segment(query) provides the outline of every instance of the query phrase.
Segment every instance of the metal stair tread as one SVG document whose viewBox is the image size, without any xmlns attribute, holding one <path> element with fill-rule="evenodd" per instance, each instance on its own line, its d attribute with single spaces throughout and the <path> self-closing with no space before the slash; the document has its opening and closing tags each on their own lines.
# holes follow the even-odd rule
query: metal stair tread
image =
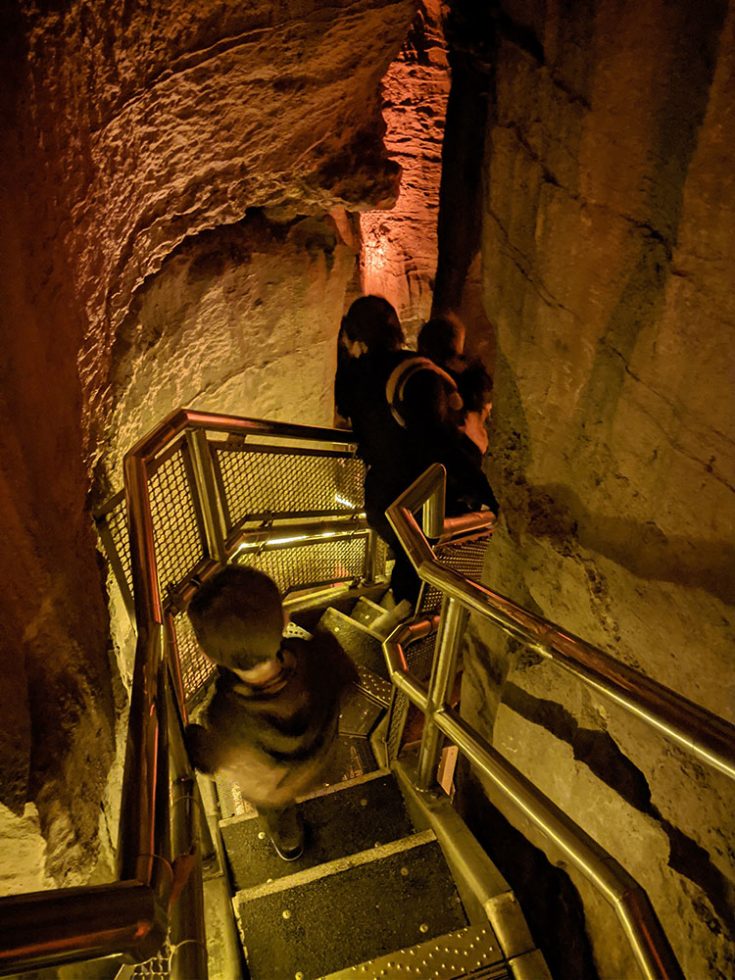
<svg viewBox="0 0 735 980">
<path fill-rule="evenodd" d="M 319 620 L 319 627 L 332 633 L 337 638 L 344 649 L 357 665 L 366 667 L 385 680 L 390 680 L 382 649 L 382 638 L 379 634 L 336 609 L 328 608 Z"/>
<path fill-rule="evenodd" d="M 351 618 L 365 626 L 370 627 L 375 620 L 386 613 L 386 609 L 372 600 L 364 596 L 359 598 L 349 614 Z"/>
<path fill-rule="evenodd" d="M 253 980 L 269 980 L 301 974 L 305 980 L 311 980 L 353 964 L 385 955 L 395 949 L 450 932 L 467 925 L 467 918 L 439 846 L 432 831 L 424 832 L 297 873 L 286 878 L 239 891 L 234 900 L 246 953 Z"/>
<path fill-rule="evenodd" d="M 434 980 L 451 980 L 462 977 L 470 977 L 476 980 L 510 980 L 512 975 L 492 929 L 487 925 L 473 925 L 405 948 L 394 951 L 383 956 L 350 966 L 325 976 L 319 980 L 388 980 L 397 976 L 422 979 L 430 977 Z"/>
<path fill-rule="evenodd" d="M 373 698 L 367 696 L 357 685 L 353 685 L 348 694 L 343 701 L 339 719 L 339 734 L 367 738 L 385 711 L 385 706 L 376 702 Z"/>
<path fill-rule="evenodd" d="M 269 879 L 282 879 L 303 870 L 404 837 L 414 832 L 401 793 L 392 775 L 380 771 L 348 783 L 338 784 L 326 791 L 313 794 L 298 804 L 306 824 L 306 847 L 303 855 L 298 861 L 286 863 L 277 856 L 269 839 L 265 836 L 258 819 L 252 816 L 223 820 L 220 825 L 235 887 L 241 889 L 255 886 Z"/>
<path fill-rule="evenodd" d="M 391 701 L 393 688 L 390 682 L 377 674 L 369 668 L 363 665 L 358 665 L 359 682 L 358 687 L 364 694 L 385 708 L 389 707 Z"/>
</svg>

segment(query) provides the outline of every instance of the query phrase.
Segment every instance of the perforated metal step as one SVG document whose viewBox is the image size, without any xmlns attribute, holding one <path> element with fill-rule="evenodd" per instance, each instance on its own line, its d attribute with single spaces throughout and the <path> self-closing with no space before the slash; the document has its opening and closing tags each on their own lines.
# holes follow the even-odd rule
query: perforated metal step
<svg viewBox="0 0 735 980">
<path fill-rule="evenodd" d="M 386 609 L 377 603 L 365 597 L 361 597 L 352 609 L 350 613 L 350 617 L 365 626 L 370 627 L 375 620 L 385 615 Z"/>
<path fill-rule="evenodd" d="M 239 892 L 235 899 L 246 956 L 253 980 L 297 977 L 310 980 L 433 937 L 446 934 L 467 925 L 467 919 L 442 854 L 431 830 L 331 862 L 265 885 Z"/>
<path fill-rule="evenodd" d="M 382 650 L 382 638 L 365 626 L 345 614 L 330 608 L 322 616 L 319 622 L 321 628 L 333 633 L 345 650 L 357 665 L 365 667 L 384 679 L 389 680 L 387 669 Z"/>
<path fill-rule="evenodd" d="M 323 980 L 379 980 L 399 977 L 412 978 L 416 980 L 458 980 L 465 977 L 474 980 L 509 980 L 512 976 L 492 930 L 489 926 L 471 926 L 351 967 L 330 974 Z"/>
<path fill-rule="evenodd" d="M 299 871 L 392 841 L 413 833 L 413 828 L 407 815 L 402 795 L 392 776 L 386 773 L 378 773 L 337 786 L 321 795 L 303 801 L 299 806 L 305 820 L 306 842 L 304 854 L 298 861 L 288 863 L 279 858 L 256 817 L 225 820 L 221 821 L 221 830 L 231 869 L 234 886 L 238 889 L 255 886 L 272 879 L 282 878 Z"/>
<path fill-rule="evenodd" d="M 391 685 L 366 668 L 358 666 L 359 683 L 351 687 L 343 702 L 339 722 L 339 730 L 340 734 L 368 737 L 390 704 L 391 692 Z"/>
</svg>

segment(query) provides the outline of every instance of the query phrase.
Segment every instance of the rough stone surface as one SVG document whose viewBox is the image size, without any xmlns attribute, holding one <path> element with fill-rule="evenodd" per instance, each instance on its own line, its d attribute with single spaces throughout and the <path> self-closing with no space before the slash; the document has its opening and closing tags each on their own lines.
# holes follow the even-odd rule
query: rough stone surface
<svg viewBox="0 0 735 980">
<path fill-rule="evenodd" d="M 0 832 L 4 846 L 0 850 L 0 896 L 3 896 L 38 890 L 50 884 L 44 872 L 46 844 L 40 829 L 37 812 L 33 804 L 27 804 L 19 814 L 14 813 L 5 806 L 0 805 Z"/>
<path fill-rule="evenodd" d="M 232 414 L 317 425 L 331 425 L 333 410 L 332 386 L 336 365 L 336 332 L 356 260 L 354 245 L 343 242 L 335 222 L 327 216 L 274 224 L 257 211 L 236 225 L 197 236 L 177 249 L 154 278 L 137 294 L 133 309 L 119 331 L 113 356 L 112 394 L 115 405 L 105 463 L 119 486 L 121 456 L 135 441 L 178 405 Z"/>
<path fill-rule="evenodd" d="M 494 107 L 489 74 L 494 62 L 494 34 L 489 23 L 492 12 L 490 4 L 450 5 L 444 21 L 451 75 L 451 87 L 447 104 L 445 134 L 442 149 L 442 166 L 437 234 L 439 251 L 431 313 L 438 314 L 452 311 L 465 322 L 467 348 L 478 354 L 492 371 L 495 358 L 495 329 L 488 319 L 482 300 L 483 163 L 487 128 L 493 117 Z"/>
<path fill-rule="evenodd" d="M 58 882 L 77 883 L 94 864 L 107 775 L 113 760 L 115 711 L 104 586 L 88 509 L 92 471 L 113 438 L 113 452 L 121 450 L 120 412 L 111 419 L 114 397 L 157 412 L 168 396 L 183 401 L 212 390 L 218 407 L 234 406 L 237 392 L 250 387 L 254 409 L 276 415 L 277 392 L 256 376 L 251 350 L 243 339 L 238 348 L 247 363 L 230 365 L 230 390 L 203 367 L 197 376 L 154 393 L 163 373 L 136 348 L 135 329 L 171 356 L 174 334 L 211 311 L 224 345 L 224 297 L 194 281 L 191 295 L 177 303 L 167 289 L 209 247 L 191 241 L 219 227 L 225 247 L 249 209 L 267 208 L 289 230 L 296 217 L 346 207 L 356 210 L 390 204 L 396 197 L 399 168 L 385 156 L 379 85 L 415 14 L 413 0 L 341 0 L 327 6 L 318 2 L 242 4 L 233 0 L 153 5 L 77 0 L 62 6 L 21 1 L 0 6 L 0 53 L 7 77 L 0 96 L 2 146 L 0 266 L 3 358 L 0 403 L 0 509 L 3 706 L 9 704 L 0 724 L 1 801 L 20 815 L 26 800 L 34 800 L 47 846 L 46 869 Z M 311 343 L 341 311 L 338 295 L 348 253 L 331 231 L 316 231 L 317 245 L 290 229 L 280 272 L 301 282 L 275 298 L 263 261 L 250 264 L 251 339 L 262 346 L 257 304 L 280 306 L 281 322 L 303 330 Z M 145 299 L 155 292 L 152 280 L 169 259 L 158 293 L 174 321 L 161 323 Z M 313 381 L 289 386 L 309 396 L 307 412 L 315 418 L 325 414 Z M 310 325 L 285 311 L 303 301 L 312 315 Z M 230 283 L 238 278 L 225 256 L 217 268 Z M 310 358 L 293 354 L 288 363 L 296 375 Z M 326 305 L 317 309 L 314 293 L 322 289 Z M 148 424 L 143 417 L 128 430 L 138 432 Z M 318 371 L 325 378 L 332 351 Z"/>
<path fill-rule="evenodd" d="M 75 884 L 94 863 L 100 802 L 113 749 L 112 708 L 104 594 L 85 497 L 89 481 L 82 461 L 81 392 L 75 364 L 84 328 L 69 277 L 69 260 L 59 235 L 62 220 L 53 200 L 55 188 L 46 182 L 45 161 L 24 88 L 25 56 L 19 27 L 6 4 L 0 13 L 0 57 L 7 73 L 0 97 L 2 144 L 0 199 L 3 233 L 0 237 L 0 338 L 3 354 L 0 376 L 0 665 L 3 693 L 0 744 L 0 801 L 21 818 L 27 801 L 35 802 L 40 830 L 49 842 L 45 868 L 59 883 Z M 22 864 L 29 852 L 18 847 L 19 882 L 25 880 Z M 84 761 L 92 750 L 95 762 L 88 767 Z"/>
<path fill-rule="evenodd" d="M 383 114 L 387 127 L 385 144 L 393 160 L 400 165 L 402 172 L 399 198 L 391 210 L 371 211 L 361 215 L 360 223 L 362 232 L 361 276 L 363 292 L 386 296 L 396 308 L 407 335 L 412 338 L 430 313 L 437 260 L 438 195 L 441 172 L 441 152 L 449 84 L 446 48 L 442 27 L 439 0 L 422 0 L 415 20 L 402 49 L 383 79 Z"/>
<path fill-rule="evenodd" d="M 262 2 L 244 5 L 234 0 L 194 5 L 184 2 L 132 11 L 121 1 L 112 7 L 79 0 L 65 13 L 28 11 L 29 62 L 38 114 L 36 125 L 44 134 L 51 175 L 68 204 L 70 220 L 64 231 L 76 296 L 81 298 L 87 326 L 79 363 L 91 452 L 95 450 L 115 330 L 125 316 L 133 294 L 185 237 L 240 220 L 248 207 L 287 207 L 298 213 L 341 205 L 357 208 L 388 205 L 395 199 L 399 170 L 385 155 L 378 85 L 407 29 L 413 13 L 412 0 L 345 0 L 328 6 L 309 0 L 294 4 Z"/>
<path fill-rule="evenodd" d="M 732 663 L 735 535 L 732 370 L 735 311 L 730 269 L 735 251 L 735 181 L 731 153 L 734 138 L 735 10 L 731 4 L 670 3 L 664 18 L 656 1 L 624 6 L 604 0 L 593 6 L 501 3 L 492 18 L 494 112 L 487 130 L 483 248 L 484 304 L 498 338 L 492 475 L 503 513 L 486 578 L 492 586 L 728 720 L 735 719 Z M 733 785 L 578 687 L 554 668 L 507 646 L 480 628 L 468 658 L 465 709 L 508 755 L 644 883 L 687 976 L 730 977 L 734 965 L 735 877 Z M 603 976 L 623 969 L 591 929 Z M 598 920 L 585 887 L 580 884 L 594 925 Z"/>
</svg>

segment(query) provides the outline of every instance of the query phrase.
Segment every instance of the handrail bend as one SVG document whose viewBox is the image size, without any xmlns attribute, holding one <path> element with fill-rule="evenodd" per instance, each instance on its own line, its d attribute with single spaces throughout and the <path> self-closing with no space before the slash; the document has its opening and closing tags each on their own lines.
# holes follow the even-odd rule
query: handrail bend
<svg viewBox="0 0 735 980">
<path fill-rule="evenodd" d="M 682 972 L 645 891 L 621 865 L 476 732 L 448 704 L 432 704 L 433 698 L 428 687 L 411 674 L 404 651 L 406 645 L 428 634 L 437 624 L 428 619 L 400 625 L 383 643 L 385 656 L 393 685 L 402 692 L 426 715 L 427 723 L 445 735 L 481 773 L 491 781 L 516 810 L 526 816 L 591 883 L 597 887 L 613 908 L 623 928 L 645 978 L 683 979 Z"/>
<path fill-rule="evenodd" d="M 469 610 L 477 613 L 497 624 L 517 639 L 661 732 L 714 768 L 735 780 L 735 726 L 652 679 L 618 661 L 610 655 L 479 583 L 475 582 L 440 564 L 414 516 L 419 507 L 427 508 L 427 502 L 444 496 L 445 470 L 440 464 L 434 464 L 407 489 L 386 511 L 389 520 L 421 579 L 434 586 Z"/>
<path fill-rule="evenodd" d="M 424 526 L 432 537 L 441 534 L 446 473 L 442 466 L 436 463 L 425 472 L 387 510 L 388 519 L 421 579 L 442 591 L 444 598 L 435 660 L 429 687 L 411 675 L 402 646 L 428 632 L 428 620 L 399 626 L 383 644 L 392 681 L 427 717 L 420 751 L 417 782 L 422 789 L 431 786 L 443 734 L 493 783 L 510 805 L 533 822 L 600 891 L 613 906 L 641 969 L 648 978 L 677 978 L 683 975 L 646 893 L 618 863 L 466 723 L 447 703 L 453 682 L 462 630 L 469 610 L 479 614 L 663 733 L 726 775 L 735 779 L 735 728 L 699 706 L 615 660 L 606 653 L 487 588 L 441 565 L 414 515 L 422 507 Z"/>
</svg>

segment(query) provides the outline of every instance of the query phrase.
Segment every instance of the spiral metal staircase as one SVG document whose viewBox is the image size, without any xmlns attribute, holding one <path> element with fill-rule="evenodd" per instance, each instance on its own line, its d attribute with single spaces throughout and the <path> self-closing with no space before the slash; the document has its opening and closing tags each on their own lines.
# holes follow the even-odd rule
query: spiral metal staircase
<svg viewBox="0 0 735 980">
<path fill-rule="evenodd" d="M 453 766 L 459 754 L 477 769 L 500 812 L 520 812 L 547 835 L 562 862 L 574 865 L 607 898 L 642 976 L 680 978 L 681 971 L 646 894 L 621 866 L 464 722 L 454 696 L 462 638 L 469 611 L 489 619 L 513 637 L 730 777 L 735 776 L 732 726 L 479 584 L 493 527 L 488 513 L 444 519 L 442 467 L 432 467 L 389 509 L 389 518 L 423 581 L 415 617 L 385 635 L 379 621 L 389 604 L 384 546 L 367 526 L 362 508 L 363 469 L 350 433 L 179 410 L 138 443 L 125 458 L 125 489 L 96 515 L 99 532 L 137 638 L 119 833 L 119 879 L 109 884 L 0 899 L 0 973 L 5 976 L 53 968 L 74 977 L 279 978 L 543 978 L 550 975 L 512 891 L 453 807 Z M 182 727 L 206 695 L 213 669 L 197 647 L 184 610 L 201 583 L 227 562 L 248 563 L 272 575 L 284 594 L 293 633 L 332 630 L 358 666 L 359 679 L 341 715 L 338 754 L 322 788 L 300 803 L 307 828 L 307 846 L 301 859 L 287 864 L 276 856 L 256 816 L 231 780 L 196 779 L 183 748 Z"/>
</svg>

